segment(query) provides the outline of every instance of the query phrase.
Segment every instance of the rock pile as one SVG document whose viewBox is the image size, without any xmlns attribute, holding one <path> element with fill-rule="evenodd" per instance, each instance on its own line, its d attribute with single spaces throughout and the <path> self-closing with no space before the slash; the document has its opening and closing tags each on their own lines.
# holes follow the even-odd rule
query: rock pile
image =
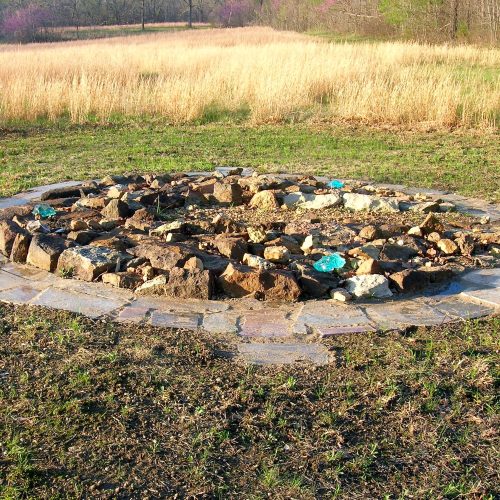
<svg viewBox="0 0 500 500">
<path fill-rule="evenodd" d="M 326 182 L 312 176 L 242 175 L 241 169 L 223 169 L 212 174 L 194 174 L 108 176 L 99 182 L 88 182 L 76 187 L 48 191 L 42 197 L 43 206 L 25 206 L 6 209 L 0 214 L 0 252 L 15 262 L 28 264 L 66 277 L 89 281 L 99 280 L 110 285 L 134 290 L 137 294 L 202 299 L 252 296 L 261 300 L 295 301 L 299 299 L 330 297 L 341 302 L 356 298 L 385 298 L 397 293 L 415 292 L 450 279 L 455 271 L 474 265 L 493 265 L 499 254 L 499 228 L 461 219 L 446 222 L 454 205 L 420 196 L 411 196 L 361 183 L 353 183 L 340 189 L 329 188 Z M 341 262 L 341 268 L 318 266 L 320 262 Z M 55 212 L 52 217 L 41 218 L 41 214 Z M 323 259 L 334 254 L 336 259 Z"/>
</svg>

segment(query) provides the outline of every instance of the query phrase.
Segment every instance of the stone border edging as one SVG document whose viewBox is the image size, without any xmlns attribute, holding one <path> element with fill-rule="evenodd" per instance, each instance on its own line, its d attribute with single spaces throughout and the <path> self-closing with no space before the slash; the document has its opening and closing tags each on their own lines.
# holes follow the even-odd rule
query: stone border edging
<svg viewBox="0 0 500 500">
<path fill-rule="evenodd" d="M 469 271 L 451 283 L 446 291 L 432 296 L 384 301 L 367 301 L 346 305 L 329 300 L 303 302 L 294 304 L 279 304 L 246 299 L 225 302 L 144 297 L 137 297 L 130 291 L 112 288 L 102 284 L 63 279 L 48 272 L 25 265 L 15 264 L 2 257 L 0 261 L 0 302 L 48 307 L 80 313 L 91 318 L 109 317 L 112 321 L 127 322 L 172 328 L 201 329 L 214 334 L 233 334 L 239 339 L 238 352 L 248 361 L 262 364 L 291 362 L 305 360 L 318 364 L 328 363 L 329 354 L 325 346 L 314 341 L 321 337 L 345 334 L 401 329 L 413 326 L 437 326 L 451 322 L 494 315 L 500 313 L 500 268 Z M 456 204 L 459 210 L 481 216 L 488 215 L 492 221 L 500 220 L 500 210 L 497 206 L 478 200 L 432 191 L 435 196 Z M 47 190 L 79 184 L 76 181 L 45 186 L 0 201 L 0 209 L 31 203 Z M 383 185 L 392 189 L 403 191 L 403 186 Z M 429 190 L 411 190 L 430 194 Z"/>
</svg>

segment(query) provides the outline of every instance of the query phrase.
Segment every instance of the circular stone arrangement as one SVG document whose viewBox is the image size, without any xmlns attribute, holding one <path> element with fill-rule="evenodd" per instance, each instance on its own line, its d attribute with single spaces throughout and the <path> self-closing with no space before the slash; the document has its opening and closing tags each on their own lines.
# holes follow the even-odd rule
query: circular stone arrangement
<svg viewBox="0 0 500 500">
<path fill-rule="evenodd" d="M 343 182 L 311 176 L 258 174 L 238 169 L 218 169 L 212 173 L 108 176 L 100 181 L 65 183 L 0 201 L 0 251 L 11 263 L 4 263 L 0 281 L 0 300 L 9 301 L 16 286 L 29 303 L 53 306 L 62 303 L 68 308 L 63 291 L 106 297 L 111 307 L 102 314 L 114 314 L 117 319 L 146 321 L 167 326 L 202 327 L 210 331 L 233 332 L 249 337 L 283 338 L 364 331 L 410 324 L 434 324 L 458 317 L 491 314 L 498 305 L 499 212 L 495 206 L 453 195 L 406 190 L 403 186 L 379 186 L 357 181 Z M 102 311 L 102 304 L 82 304 L 82 312 Z M 33 282 L 44 283 L 52 290 L 52 300 L 45 290 L 33 286 Z M 458 294 L 472 304 L 468 310 L 456 302 Z M 428 309 L 432 300 L 441 304 L 441 309 Z M 183 322 L 191 313 L 199 316 Z M 30 281 L 20 285 L 16 278 Z"/>
</svg>

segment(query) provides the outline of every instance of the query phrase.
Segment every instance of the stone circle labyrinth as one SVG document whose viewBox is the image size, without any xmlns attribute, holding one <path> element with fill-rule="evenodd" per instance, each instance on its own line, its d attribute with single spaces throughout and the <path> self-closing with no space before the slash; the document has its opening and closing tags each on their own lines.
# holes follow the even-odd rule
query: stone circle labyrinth
<svg viewBox="0 0 500 500">
<path fill-rule="evenodd" d="M 154 325 L 205 330 L 236 335 L 241 343 L 239 351 L 248 359 L 261 363 L 305 359 L 318 363 L 327 362 L 328 352 L 313 340 L 322 336 L 438 324 L 463 318 L 495 314 L 500 303 L 498 258 L 500 249 L 499 213 L 498 206 L 446 193 L 410 190 L 402 186 L 377 185 L 356 181 L 342 181 L 310 176 L 266 174 L 228 168 L 206 173 L 108 176 L 100 181 L 47 186 L 0 201 L 0 253 L 4 256 L 0 273 L 0 300 L 68 309 L 93 317 L 108 316 L 118 321 L 148 322 Z"/>
</svg>

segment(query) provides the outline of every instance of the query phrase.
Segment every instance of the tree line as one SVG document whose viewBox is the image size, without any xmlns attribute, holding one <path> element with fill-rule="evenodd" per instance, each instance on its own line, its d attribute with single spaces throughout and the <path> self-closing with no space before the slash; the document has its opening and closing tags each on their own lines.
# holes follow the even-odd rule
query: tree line
<svg viewBox="0 0 500 500">
<path fill-rule="evenodd" d="M 297 31 L 320 30 L 342 34 L 356 34 L 361 36 L 406 38 L 427 41 L 470 41 L 496 44 L 499 38 L 500 24 L 500 0 L 0 0 L 0 36 L 16 41 L 34 41 L 54 38 L 59 27 L 104 26 L 108 25 L 141 24 L 144 30 L 148 23 L 185 22 L 191 27 L 195 22 L 208 22 L 218 26 L 242 26 L 256 24 Z"/>
</svg>

